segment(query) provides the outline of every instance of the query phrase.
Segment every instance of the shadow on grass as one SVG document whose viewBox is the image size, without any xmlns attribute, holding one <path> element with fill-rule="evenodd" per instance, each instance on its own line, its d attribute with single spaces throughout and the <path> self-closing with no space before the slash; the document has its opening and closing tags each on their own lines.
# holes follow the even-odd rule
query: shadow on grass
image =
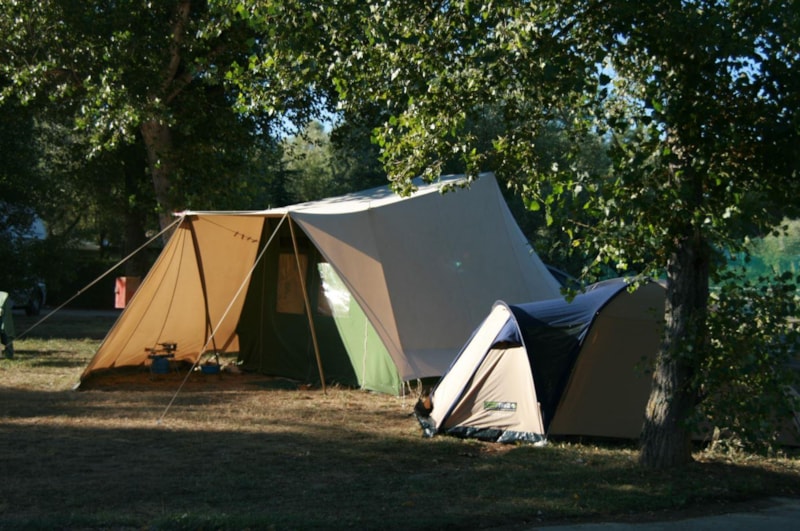
<svg viewBox="0 0 800 531">
<path fill-rule="evenodd" d="M 44 313 L 39 316 L 29 316 L 15 312 L 14 317 L 16 332 L 25 339 L 92 339 L 99 340 L 104 338 L 119 316 L 119 311 L 102 311 L 62 309 L 51 313 Z"/>
<path fill-rule="evenodd" d="M 76 368 L 80 368 L 86 366 L 86 360 L 81 358 L 67 357 L 63 351 L 56 350 L 22 349 L 17 348 L 15 351 L 15 359 L 19 362 L 27 363 L 32 368 L 40 367 L 59 368 L 69 369 Z"/>
<path fill-rule="evenodd" d="M 51 392 L 0 388 L 0 471 L 0 528 L 13 527 L 194 529 L 291 528 L 471 529 L 551 523 L 561 520 L 660 514 L 663 510 L 705 505 L 717 500 L 735 500 L 759 492 L 765 495 L 799 493 L 795 475 L 782 471 L 715 463 L 698 463 L 675 472 L 653 473 L 638 469 L 630 453 L 577 446 L 502 446 L 442 437 L 422 440 L 413 417 L 393 399 L 353 391 L 315 392 L 272 390 L 175 393 L 165 389 L 142 392 L 121 391 Z M 160 416 L 171 399 L 175 404 L 160 423 Z"/>
</svg>

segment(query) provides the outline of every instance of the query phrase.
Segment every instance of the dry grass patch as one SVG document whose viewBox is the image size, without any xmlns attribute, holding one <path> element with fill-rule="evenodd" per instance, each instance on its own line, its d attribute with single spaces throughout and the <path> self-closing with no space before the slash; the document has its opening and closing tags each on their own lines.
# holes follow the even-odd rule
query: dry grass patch
<svg viewBox="0 0 800 531">
<path fill-rule="evenodd" d="M 223 375 L 176 374 L 154 377 L 146 373 L 98 380 L 88 391 L 70 391 L 115 316 L 87 319 L 65 317 L 18 343 L 17 359 L 0 361 L 0 466 L 0 528 L 83 529 L 257 529 L 338 528 L 426 529 L 520 528 L 566 521 L 666 518 L 677 511 L 722 510 L 732 504 L 776 495 L 797 496 L 800 467 L 796 458 L 766 460 L 753 457 L 734 462 L 698 453 L 698 462 L 677 472 L 647 473 L 635 465 L 636 452 L 630 447 L 561 443 L 542 448 L 488 444 L 443 437 L 423 440 L 411 412 L 415 400 L 346 389 L 299 389 L 294 383 L 252 375 Z"/>
</svg>

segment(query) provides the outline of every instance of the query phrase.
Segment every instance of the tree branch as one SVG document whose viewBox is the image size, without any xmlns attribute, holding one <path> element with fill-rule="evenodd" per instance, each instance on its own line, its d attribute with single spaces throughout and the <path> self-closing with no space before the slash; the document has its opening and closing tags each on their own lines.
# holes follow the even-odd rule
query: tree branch
<svg viewBox="0 0 800 531">
<path fill-rule="evenodd" d="M 181 49 L 188 20 L 191 9 L 191 0 L 183 0 L 176 6 L 176 15 L 169 48 L 170 60 L 166 69 L 161 89 L 161 94 L 166 94 L 173 82 L 179 77 L 178 73 L 180 69 L 182 60 Z M 185 73 L 180 77 L 185 77 Z"/>
</svg>

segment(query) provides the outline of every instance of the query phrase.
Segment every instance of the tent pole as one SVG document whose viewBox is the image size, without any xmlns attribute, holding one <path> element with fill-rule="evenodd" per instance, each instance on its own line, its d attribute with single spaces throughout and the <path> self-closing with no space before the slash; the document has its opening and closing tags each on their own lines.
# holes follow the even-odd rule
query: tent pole
<svg viewBox="0 0 800 531">
<path fill-rule="evenodd" d="M 320 378 L 323 392 L 326 393 L 326 385 L 316 333 L 308 295 L 304 277 L 299 258 L 299 252 L 294 227 L 294 223 L 289 216 L 289 225 L 297 268 L 304 299 L 307 317 L 314 349 Z"/>
<path fill-rule="evenodd" d="M 190 216 L 188 219 L 188 226 L 192 239 L 198 271 L 203 298 L 206 324 L 204 343 L 208 344 L 209 338 L 213 343 L 214 352 L 218 359 L 218 350 L 213 333 L 213 326 L 211 320 L 208 299 L 207 287 L 204 269 L 198 240 L 193 221 Z"/>
</svg>

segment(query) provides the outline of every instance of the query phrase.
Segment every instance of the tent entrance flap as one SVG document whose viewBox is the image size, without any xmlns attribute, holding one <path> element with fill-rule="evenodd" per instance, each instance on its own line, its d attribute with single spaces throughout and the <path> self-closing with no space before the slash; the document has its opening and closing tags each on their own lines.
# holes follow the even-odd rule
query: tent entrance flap
<svg viewBox="0 0 800 531">
<path fill-rule="evenodd" d="M 240 343 L 239 360 L 245 370 L 321 384 L 319 364 L 324 367 L 324 376 L 327 382 L 348 385 L 357 385 L 357 379 L 333 319 L 325 310 L 327 303 L 321 295 L 322 287 L 317 266 L 323 258 L 301 231 L 296 231 L 294 240 L 290 229 L 286 224 L 278 229 L 272 244 L 261 250 L 263 257 L 254 270 L 237 328 Z M 319 350 L 319 362 L 309 326 L 309 314 L 313 320 Z M 276 230 L 275 219 L 266 218 L 263 230 L 265 234 Z"/>
</svg>

